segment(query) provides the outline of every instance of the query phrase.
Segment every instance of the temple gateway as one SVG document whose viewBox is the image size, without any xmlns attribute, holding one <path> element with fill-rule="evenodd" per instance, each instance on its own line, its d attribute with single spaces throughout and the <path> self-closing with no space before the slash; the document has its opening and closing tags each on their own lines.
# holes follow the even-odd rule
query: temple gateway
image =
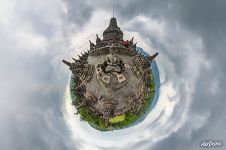
<svg viewBox="0 0 226 150">
<path fill-rule="evenodd" d="M 95 44 L 90 41 L 90 49 L 79 57 L 79 59 L 72 58 L 74 62 L 63 61 L 69 68 L 72 72 L 70 88 L 72 99 L 72 103 L 77 109 L 77 114 L 79 114 L 82 120 L 88 121 L 93 127 L 104 130 L 111 130 L 115 128 L 119 129 L 129 125 L 137 119 L 144 113 L 148 105 L 150 105 L 154 90 L 154 84 L 152 72 L 150 67 L 152 60 L 159 54 L 157 53 L 151 56 L 144 56 L 141 52 L 137 50 L 136 43 L 133 42 L 133 38 L 130 40 L 123 40 L 123 32 L 117 24 L 116 18 L 112 17 L 109 25 L 103 33 L 103 39 L 102 39 L 96 35 L 96 42 Z"/>
</svg>

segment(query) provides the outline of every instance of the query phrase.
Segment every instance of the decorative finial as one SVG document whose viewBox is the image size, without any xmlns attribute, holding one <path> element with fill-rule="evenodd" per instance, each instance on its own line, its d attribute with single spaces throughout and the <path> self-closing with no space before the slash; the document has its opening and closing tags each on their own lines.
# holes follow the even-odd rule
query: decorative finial
<svg viewBox="0 0 226 150">
<path fill-rule="evenodd" d="M 154 59 L 158 54 L 158 52 L 153 55 L 148 57 L 148 58 L 150 61 Z"/>
<path fill-rule="evenodd" d="M 63 64 L 64 63 L 71 68 L 72 67 L 72 63 L 69 62 L 65 60 L 62 60 Z"/>
</svg>

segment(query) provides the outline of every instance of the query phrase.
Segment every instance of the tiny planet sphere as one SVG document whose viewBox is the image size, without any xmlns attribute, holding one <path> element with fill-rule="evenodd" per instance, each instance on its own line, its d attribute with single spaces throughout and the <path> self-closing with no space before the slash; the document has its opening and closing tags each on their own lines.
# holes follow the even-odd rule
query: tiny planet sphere
<svg viewBox="0 0 226 150">
<path fill-rule="evenodd" d="M 72 74 L 70 82 L 70 89 L 72 104 L 76 108 L 77 112 L 76 115 L 79 115 L 82 121 L 86 121 L 94 128 L 101 131 L 110 131 L 118 129 L 122 129 L 130 126 L 133 124 L 143 116 L 147 114 L 148 107 L 151 105 L 155 92 L 155 86 L 154 76 L 151 65 L 158 53 L 156 53 L 152 56 L 142 53 L 133 41 L 133 37 L 131 40 L 124 40 L 122 30 L 118 27 L 116 18 L 112 17 L 109 25 L 103 33 L 103 39 L 100 39 L 96 34 L 96 45 L 90 41 L 90 49 L 79 57 L 79 59 L 73 59 L 73 62 L 63 61 L 69 68 L 71 70 Z"/>
</svg>

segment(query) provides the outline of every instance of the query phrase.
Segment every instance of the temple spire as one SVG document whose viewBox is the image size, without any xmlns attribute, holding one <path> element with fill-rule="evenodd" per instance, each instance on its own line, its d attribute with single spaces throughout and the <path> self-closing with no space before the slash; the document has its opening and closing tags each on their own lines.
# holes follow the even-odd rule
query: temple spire
<svg viewBox="0 0 226 150">
<path fill-rule="evenodd" d="M 158 54 L 158 52 L 153 55 L 148 57 L 148 58 L 150 61 L 154 59 Z"/>
<path fill-rule="evenodd" d="M 104 32 L 103 35 L 103 40 L 112 41 L 113 39 L 117 39 L 123 41 L 123 33 L 120 28 L 121 27 L 118 27 L 116 18 L 113 16 L 110 20 L 109 26 L 107 28 Z"/>
<path fill-rule="evenodd" d="M 71 68 L 72 64 L 69 62 L 65 60 L 62 60 L 62 62 Z"/>
</svg>

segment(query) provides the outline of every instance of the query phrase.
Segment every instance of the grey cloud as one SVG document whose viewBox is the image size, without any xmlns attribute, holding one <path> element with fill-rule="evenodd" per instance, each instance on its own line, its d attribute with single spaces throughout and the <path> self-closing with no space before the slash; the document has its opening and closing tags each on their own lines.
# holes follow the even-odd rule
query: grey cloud
<svg viewBox="0 0 226 150">
<path fill-rule="evenodd" d="M 193 102 L 189 111 L 189 114 L 191 114 L 189 121 L 186 125 L 177 132 L 176 132 L 161 142 L 155 145 L 154 149 L 163 149 L 167 148 L 174 149 L 183 149 L 187 150 L 194 149 L 200 149 L 200 142 L 207 139 L 225 141 L 226 139 L 224 132 L 224 127 L 226 123 L 226 119 L 223 114 L 225 113 L 225 101 L 224 97 L 225 97 L 224 91 L 225 87 L 223 84 L 225 84 L 224 81 L 219 85 L 220 89 L 216 93 L 215 95 L 209 94 L 211 93 L 209 89 L 211 80 L 212 80 L 216 73 L 217 72 L 212 72 L 202 69 L 202 75 L 200 76 L 196 85 L 195 92 L 193 98 Z M 182 136 L 185 135 L 187 130 L 191 129 L 192 124 L 196 123 L 197 119 L 192 117 L 192 114 L 196 114 L 204 117 L 210 115 L 207 120 L 207 121 L 202 127 L 192 130 L 190 138 Z M 219 148 L 220 149 L 225 149 L 223 147 Z"/>
<path fill-rule="evenodd" d="M 77 0 L 67 0 L 63 1 L 65 2 L 67 10 L 68 11 L 66 17 L 69 20 L 67 21 L 73 22 L 73 23 L 78 25 L 78 27 L 82 27 L 80 26 L 88 22 L 91 16 L 94 9 L 94 8 L 92 4 L 93 3 L 91 3 L 86 0 L 81 1 Z"/>
<path fill-rule="evenodd" d="M 69 132 L 65 127 L 62 115 L 61 109 L 64 86 L 62 82 L 66 83 L 66 81 L 61 79 L 60 81 L 56 80 L 56 75 L 54 75 L 55 71 L 50 66 L 46 67 L 49 63 L 50 58 L 43 56 L 37 56 L 29 58 L 25 58 L 17 54 L 15 59 L 11 54 L 12 61 L 22 59 L 31 64 L 29 64 L 15 68 L 10 72 L 5 73 L 6 76 L 1 75 L 2 78 L 1 83 L 1 99 L 2 103 L 1 108 L 1 113 L 0 117 L 2 122 L 0 126 L 1 132 L 1 149 L 22 149 L 69 149 L 71 145 L 68 141 L 70 140 L 69 136 Z M 5 63 L 4 66 L 8 65 L 12 67 L 15 64 Z"/>
<path fill-rule="evenodd" d="M 1 101 L 0 110 L 0 149 L 5 150 L 12 150 L 16 149 L 21 150 L 40 149 L 44 150 L 49 149 L 55 150 L 70 149 L 75 149 L 74 144 L 70 137 L 70 132 L 66 126 L 62 114 L 62 106 L 65 88 L 67 81 L 67 76 L 61 68 L 60 64 L 61 59 L 55 57 L 61 53 L 64 45 L 63 41 L 59 41 L 56 43 L 55 38 L 58 37 L 48 36 L 50 34 L 45 32 L 49 26 L 44 26 L 42 31 L 36 28 L 37 27 L 34 22 L 42 22 L 43 15 L 47 15 L 45 19 L 48 19 L 48 10 L 45 14 L 40 14 L 41 18 L 32 17 L 30 18 L 20 14 L 17 15 L 18 9 L 22 4 L 15 5 L 13 12 L 8 11 L 5 15 L 9 17 L 7 22 L 0 22 L 0 49 L 1 53 L 0 58 L 1 63 L 0 64 L 0 103 Z M 49 45 L 43 48 L 42 47 L 37 39 L 32 39 L 42 35 Z M 24 30 L 24 24 L 31 25 L 34 30 Z M 59 27 L 50 32 L 56 32 L 61 29 Z M 60 17 L 56 17 L 58 22 L 61 22 Z M 23 37 L 23 34 L 28 35 L 32 35 L 27 37 Z M 34 45 L 30 45 L 30 42 L 34 42 Z M 55 25 L 49 24 L 50 28 Z M 33 6 L 28 4 L 28 8 Z M 42 13 L 41 9 L 36 9 Z"/>
<path fill-rule="evenodd" d="M 0 139 L 0 145 L 1 149 L 9 150 L 17 148 L 22 150 L 31 149 L 72 149 L 73 147 L 70 137 L 70 133 L 66 127 L 63 119 L 61 110 L 64 88 L 67 81 L 64 79 L 57 79 L 60 72 L 55 71 L 49 63 L 51 57 L 40 55 L 42 56 L 23 56 L 23 54 L 11 55 L 15 52 L 12 50 L 7 52 L 5 56 L 8 57 L 8 61 L 1 63 L 1 68 L 5 68 L 9 67 L 12 70 L 5 72 L 5 69 L 1 69 L 1 109 L 0 120 L 1 118 L 0 131 L 1 134 Z M 15 65 L 16 61 L 20 62 Z"/>
<path fill-rule="evenodd" d="M 211 68 L 209 69 L 202 68 L 200 76 L 196 85 L 195 92 L 193 98 L 193 102 L 190 109 L 189 113 L 193 114 L 197 114 L 203 116 L 206 114 L 210 113 L 208 120 L 204 126 L 197 130 L 192 131 L 191 138 L 185 139 L 181 137 L 184 133 L 190 126 L 186 126 L 180 130 L 156 145 L 155 145 L 154 149 L 200 149 L 199 142 L 205 139 L 221 140 L 225 141 L 225 134 L 223 133 L 226 122 L 224 115 L 226 103 L 225 102 L 225 97 L 226 95 L 224 91 L 226 83 L 224 76 L 226 72 L 225 58 L 225 39 L 226 41 L 225 34 L 226 36 L 225 25 L 226 22 L 225 17 L 225 11 L 224 7 L 226 2 L 220 1 L 199 1 L 179 2 L 173 1 L 175 2 L 171 4 L 174 11 L 168 14 L 163 10 L 163 12 L 159 12 L 162 16 L 160 17 L 166 19 L 168 23 L 172 23 L 177 22 L 182 28 L 187 30 L 201 37 L 203 41 L 204 47 L 204 53 L 207 60 L 211 62 Z M 174 56 L 168 51 L 168 56 L 174 61 L 179 72 L 183 70 L 183 63 L 181 63 L 179 58 Z M 215 95 L 211 95 L 210 88 L 210 84 L 215 78 L 220 82 Z M 147 16 L 151 16 L 152 10 L 144 12 L 140 8 L 140 12 Z M 164 49 L 165 48 L 158 44 L 158 40 L 153 43 L 160 49 Z M 188 119 L 192 122 L 197 122 L 193 118 Z M 153 37 L 149 37 L 152 41 L 153 41 Z M 144 33 L 141 28 L 141 33 Z M 157 9 L 159 7 L 156 5 Z M 160 10 L 163 8 L 161 6 Z M 223 147 L 219 149 L 224 149 Z"/>
<path fill-rule="evenodd" d="M 219 0 L 215 1 L 207 0 L 193 1 L 195 0 L 189 1 L 180 1 L 176 0 L 162 1 L 154 0 L 148 1 L 150 0 L 132 1 L 106 1 L 104 2 L 96 0 L 98 1 L 93 4 L 102 9 L 115 9 L 116 16 L 120 18 L 122 17 L 121 21 L 124 22 L 131 19 L 136 16 L 141 15 L 158 19 L 159 20 L 166 20 L 169 24 L 173 25 L 177 23 L 182 27 L 202 37 L 206 47 L 205 48 L 206 52 L 210 54 L 209 57 L 215 56 L 215 57 L 223 59 L 224 54 L 225 50 L 224 51 L 226 36 L 225 38 L 226 33 L 225 28 L 226 24 L 225 11 L 226 2 Z"/>
<path fill-rule="evenodd" d="M 200 149 L 199 142 L 205 138 L 211 138 L 226 141 L 225 133 L 223 133 L 226 122 L 225 116 L 225 100 L 226 95 L 224 91 L 226 83 L 224 76 L 226 72 L 225 54 L 226 40 L 226 34 L 225 1 L 215 0 L 186 1 L 170 0 L 166 2 L 157 0 L 125 1 L 95 1 L 94 2 L 65 0 L 64 3 L 68 12 L 66 15 L 62 12 L 50 12 L 44 5 L 35 11 L 32 5 L 23 3 L 17 4 L 15 9 L 16 13 L 14 14 L 20 22 L 26 21 L 34 30 L 34 34 L 40 34 L 47 38 L 48 42 L 52 42 L 56 32 L 64 27 L 56 23 L 61 22 L 75 24 L 78 28 L 88 22 L 95 10 L 108 10 L 109 14 L 114 8 L 116 16 L 122 24 L 135 17 L 141 15 L 158 20 L 164 20 L 171 30 L 175 30 L 176 22 L 182 29 L 201 37 L 203 41 L 205 58 L 211 62 L 211 68 L 201 68 L 201 73 L 196 84 L 195 92 L 193 96 L 193 101 L 190 107 L 189 113 L 203 116 L 207 113 L 211 113 L 203 127 L 191 131 L 191 138 L 185 138 L 181 135 L 190 128 L 189 124 L 171 135 L 155 145 L 152 149 Z M 0 38 L 1 63 L 0 64 L 1 83 L 0 87 L 1 91 L 0 98 L 1 104 L 0 123 L 0 148 L 5 150 L 18 149 L 74 149 L 76 147 L 70 137 L 70 132 L 66 127 L 62 115 L 61 109 L 63 101 L 63 92 L 66 85 L 67 79 L 66 69 L 59 65 L 62 58 L 55 58 L 56 54 L 67 57 L 63 52 L 55 52 L 54 49 L 59 51 L 59 46 L 55 43 L 50 43 L 54 45 L 49 47 L 44 54 L 26 52 L 16 47 L 17 40 L 10 36 L 14 30 L 7 31 L 2 27 Z M 153 46 L 159 49 L 169 57 L 176 66 L 176 73 L 179 77 L 183 75 L 183 56 L 176 56 L 170 53 L 165 46 L 152 35 L 147 35 L 148 29 L 137 28 L 143 25 L 138 22 L 128 30 L 132 31 L 136 31 L 149 38 L 153 42 Z M 213 79 L 219 80 L 219 85 L 215 95 L 211 95 L 209 88 L 210 84 Z M 137 149 L 142 146 L 142 142 L 146 143 L 147 141 L 142 141 L 133 149 Z M 56 14 L 63 18 L 63 20 L 57 20 Z M 189 118 L 191 122 L 196 120 Z M 50 5 L 55 5 L 55 1 Z M 180 93 L 184 93 L 183 88 Z M 53 62 L 58 65 L 52 65 Z M 56 6 L 53 10 L 57 10 Z M 21 29 L 21 26 L 16 27 Z"/>
<path fill-rule="evenodd" d="M 192 131 L 191 135 L 192 135 L 191 139 L 185 139 L 180 136 L 184 134 L 184 130 L 190 127 L 185 127 L 156 145 L 154 149 L 166 149 L 170 147 L 170 149 L 200 149 L 199 142 L 205 138 L 222 140 L 225 141 L 225 134 L 223 133 L 226 122 L 224 115 L 225 111 L 225 97 L 226 95 L 224 91 L 226 83 L 224 76 L 226 72 L 225 58 L 226 36 L 225 38 L 226 32 L 225 28 L 226 24 L 225 11 L 224 7 L 226 6 L 225 1 L 174 1 L 176 0 L 164 3 L 160 1 L 137 1 L 117 3 L 110 3 L 108 7 L 120 5 L 116 10 L 121 20 L 125 19 L 126 20 L 132 19 L 138 15 L 142 15 L 160 20 L 164 20 L 169 24 L 166 24 L 175 28 L 175 23 L 178 23 L 181 28 L 201 37 L 204 45 L 204 54 L 206 59 L 211 62 L 211 68 L 209 69 L 202 68 L 200 76 L 196 85 L 193 101 L 189 112 L 192 114 L 196 114 L 205 116 L 205 114 L 210 113 L 207 123 L 204 126 L 197 130 Z M 181 74 L 183 70 L 183 58 L 179 58 L 170 53 L 170 51 L 165 50 L 165 47 L 159 43 L 158 39 L 154 39 L 154 36 L 148 36 L 147 29 L 137 28 L 143 25 L 138 23 L 129 30 L 136 31 L 150 38 L 156 48 L 161 49 L 162 52 L 167 53 L 168 57 L 176 64 L 177 73 Z M 216 78 L 220 83 L 215 95 L 211 95 L 210 88 L 210 83 Z M 192 117 L 189 121 L 196 121 Z M 173 33 L 171 38 L 174 38 Z M 102 6 L 106 6 L 106 4 Z"/>
</svg>

